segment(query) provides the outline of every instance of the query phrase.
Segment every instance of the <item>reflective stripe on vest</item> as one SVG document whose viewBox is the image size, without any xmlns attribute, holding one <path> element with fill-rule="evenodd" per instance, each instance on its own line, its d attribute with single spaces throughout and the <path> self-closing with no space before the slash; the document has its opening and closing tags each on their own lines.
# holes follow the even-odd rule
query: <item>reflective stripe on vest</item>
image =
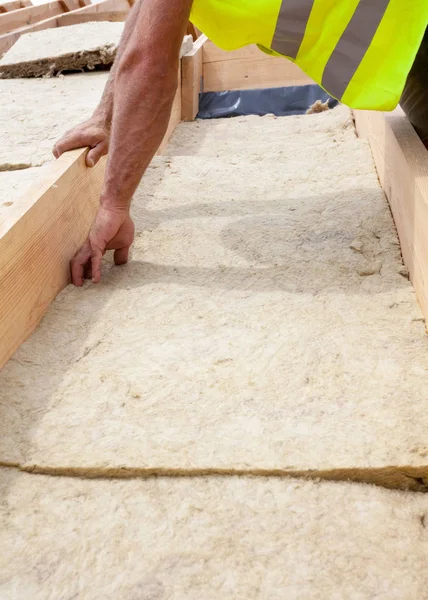
<svg viewBox="0 0 428 600">
<path fill-rule="evenodd" d="M 389 5 L 389 0 L 360 0 L 358 5 L 349 23 L 326 65 L 322 80 L 322 86 L 337 98 L 341 99 L 362 61 L 369 48 Z"/>
<path fill-rule="evenodd" d="M 282 3 L 271 47 L 275 52 L 294 59 L 296 58 L 305 35 L 307 24 L 314 4 L 314 0 L 282 0 Z"/>
<path fill-rule="evenodd" d="M 338 99 L 341 99 L 363 59 L 384 16 L 390 0 L 360 0 L 350 21 L 342 35 L 325 67 L 322 79 L 322 85 L 327 91 Z M 305 35 L 307 24 L 313 8 L 315 0 L 282 0 L 281 6 L 271 47 L 273 51 L 296 60 Z"/>
</svg>

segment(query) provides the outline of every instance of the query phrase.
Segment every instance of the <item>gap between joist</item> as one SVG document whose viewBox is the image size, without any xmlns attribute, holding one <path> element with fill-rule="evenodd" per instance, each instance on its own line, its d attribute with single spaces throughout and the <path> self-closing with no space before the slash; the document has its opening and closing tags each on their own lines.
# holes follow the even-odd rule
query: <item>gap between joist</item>
<svg viewBox="0 0 428 600">
<path fill-rule="evenodd" d="M 0 468 L 12 469 L 21 472 L 37 475 L 86 479 L 107 479 L 111 480 L 132 479 L 145 479 L 157 477 L 186 478 L 213 477 L 267 477 L 307 479 L 319 481 L 347 482 L 365 484 L 371 484 L 388 489 L 428 493 L 428 467 L 417 468 L 413 467 L 351 468 L 320 470 L 258 469 L 211 468 L 187 469 L 159 467 L 154 468 L 102 467 L 57 467 L 34 465 L 25 465 L 0 461 Z"/>
</svg>

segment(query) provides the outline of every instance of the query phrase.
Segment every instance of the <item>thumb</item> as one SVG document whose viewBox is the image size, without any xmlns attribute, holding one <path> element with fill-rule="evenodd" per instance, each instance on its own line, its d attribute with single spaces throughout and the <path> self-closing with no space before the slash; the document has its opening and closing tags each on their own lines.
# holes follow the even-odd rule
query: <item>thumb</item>
<svg viewBox="0 0 428 600">
<path fill-rule="evenodd" d="M 91 167 L 95 166 L 102 156 L 106 155 L 108 150 L 107 143 L 101 142 L 94 147 L 95 148 L 90 149 L 86 157 L 86 162 L 87 166 Z"/>
</svg>

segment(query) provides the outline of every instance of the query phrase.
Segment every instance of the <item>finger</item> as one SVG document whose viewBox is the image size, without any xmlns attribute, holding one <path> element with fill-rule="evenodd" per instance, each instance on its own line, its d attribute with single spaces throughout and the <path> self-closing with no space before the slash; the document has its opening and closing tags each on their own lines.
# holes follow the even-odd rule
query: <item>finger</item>
<svg viewBox="0 0 428 600">
<path fill-rule="evenodd" d="M 116 249 L 114 253 L 114 261 L 116 265 L 122 265 L 127 263 L 128 262 L 130 246 L 125 247 L 118 249 Z"/>
<path fill-rule="evenodd" d="M 91 261 L 92 273 L 92 283 L 99 283 L 101 280 L 101 276 L 102 260 L 103 252 L 98 249 L 94 249 L 92 255 Z"/>
<path fill-rule="evenodd" d="M 68 151 L 77 147 L 73 142 L 73 138 L 62 138 L 54 147 L 53 152 L 54 156 L 58 159 L 63 153 Z"/>
<path fill-rule="evenodd" d="M 86 265 L 90 259 L 91 255 L 91 251 L 89 241 L 87 241 L 84 245 L 76 254 L 73 258 L 71 262 L 71 275 L 72 281 L 75 286 L 80 287 L 83 285 L 85 268 Z"/>
<path fill-rule="evenodd" d="M 89 259 L 84 268 L 84 279 L 87 280 L 91 280 L 92 278 L 92 261 L 90 260 Z"/>
<path fill-rule="evenodd" d="M 99 140 L 99 135 L 95 132 L 91 132 L 85 131 L 84 133 L 80 132 L 66 134 L 58 141 L 54 147 L 54 155 L 57 159 L 65 152 L 78 148 L 91 147 L 95 147 Z"/>
<path fill-rule="evenodd" d="M 89 151 L 86 158 L 86 162 L 87 166 L 91 167 L 95 166 L 102 156 L 107 155 L 107 143 L 101 142 Z"/>
</svg>

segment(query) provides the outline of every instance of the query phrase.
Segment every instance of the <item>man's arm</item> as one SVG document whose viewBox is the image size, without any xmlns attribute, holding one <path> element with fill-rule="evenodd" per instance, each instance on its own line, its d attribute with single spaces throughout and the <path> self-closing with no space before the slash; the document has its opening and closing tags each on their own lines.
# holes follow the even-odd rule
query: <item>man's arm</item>
<svg viewBox="0 0 428 600">
<path fill-rule="evenodd" d="M 179 53 L 188 22 L 192 0 L 144 0 L 134 29 L 117 67 L 115 82 L 115 101 L 112 124 L 112 131 L 107 172 L 101 199 L 102 204 L 113 208 L 129 209 L 132 196 L 142 176 L 165 135 L 177 87 L 179 60 Z"/>
<path fill-rule="evenodd" d="M 100 281 L 102 256 L 109 249 L 115 249 L 115 264 L 122 264 L 127 261 L 129 248 L 133 240 L 133 226 L 129 213 L 132 197 L 146 169 L 165 135 L 177 86 L 177 78 L 179 63 L 179 53 L 189 18 L 192 0 L 144 0 L 137 15 L 135 25 L 117 65 L 114 81 L 114 93 L 113 112 L 108 163 L 100 201 L 100 208 L 87 240 L 72 262 L 72 278 L 75 285 L 82 285 L 84 274 L 90 272 L 94 283 Z"/>
<path fill-rule="evenodd" d="M 101 157 L 108 153 L 110 131 L 113 113 L 115 79 L 118 65 L 136 25 L 143 0 L 137 0 L 128 15 L 120 42 L 117 54 L 101 99 L 91 118 L 78 126 L 66 132 L 63 136 L 55 145 L 53 151 L 54 156 L 57 158 L 65 152 L 77 148 L 89 146 L 90 150 L 87 155 L 86 159 L 87 165 L 91 167 L 95 165 Z"/>
</svg>

